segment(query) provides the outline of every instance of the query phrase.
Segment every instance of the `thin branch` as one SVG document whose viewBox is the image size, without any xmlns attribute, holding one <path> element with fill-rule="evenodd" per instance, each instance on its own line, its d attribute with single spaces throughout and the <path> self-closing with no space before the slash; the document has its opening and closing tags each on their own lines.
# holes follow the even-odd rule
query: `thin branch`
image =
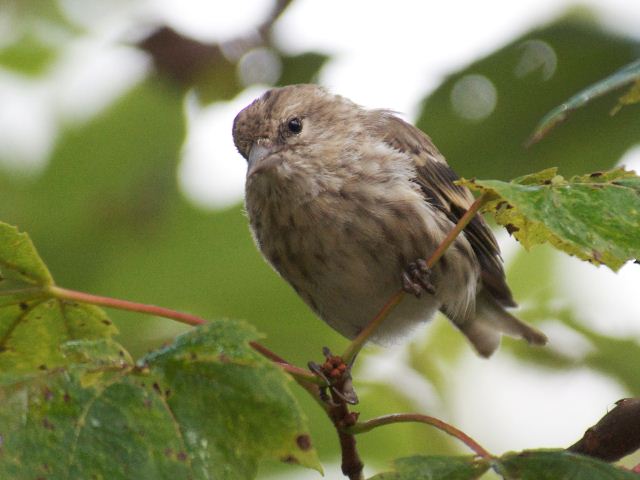
<svg viewBox="0 0 640 480">
<path fill-rule="evenodd" d="M 425 415 L 417 414 L 390 414 L 359 423 L 347 429 L 348 433 L 359 434 L 367 432 L 381 426 L 402 423 L 414 422 L 427 424 L 433 426 L 446 433 L 458 439 L 466 445 L 479 456 L 486 459 L 492 459 L 493 455 L 473 439 L 463 432 L 455 427 L 437 418 Z"/>
<path fill-rule="evenodd" d="M 348 346 L 341 357 L 347 365 L 350 365 L 364 345 L 378 328 L 394 307 L 398 305 L 404 297 L 404 291 L 400 290 L 391 297 L 371 321 Z M 478 212 L 488 199 L 487 193 L 477 198 L 429 258 L 426 263 L 429 268 L 432 268 L 441 257 Z"/>
<path fill-rule="evenodd" d="M 343 361 L 348 365 L 350 365 L 368 340 L 396 305 L 400 303 L 404 297 L 405 293 L 404 291 L 400 290 L 393 295 L 387 302 L 373 319 L 358 335 L 348 346 L 342 356 Z"/>
</svg>

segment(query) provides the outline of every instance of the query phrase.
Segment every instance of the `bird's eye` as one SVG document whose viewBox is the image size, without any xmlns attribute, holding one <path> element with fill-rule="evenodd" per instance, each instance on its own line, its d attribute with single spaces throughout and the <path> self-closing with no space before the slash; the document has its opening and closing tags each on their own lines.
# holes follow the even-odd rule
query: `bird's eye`
<svg viewBox="0 0 640 480">
<path fill-rule="evenodd" d="M 290 132 L 294 134 L 299 134 L 302 130 L 302 122 L 300 118 L 296 117 L 290 119 L 287 123 L 287 127 Z"/>
</svg>

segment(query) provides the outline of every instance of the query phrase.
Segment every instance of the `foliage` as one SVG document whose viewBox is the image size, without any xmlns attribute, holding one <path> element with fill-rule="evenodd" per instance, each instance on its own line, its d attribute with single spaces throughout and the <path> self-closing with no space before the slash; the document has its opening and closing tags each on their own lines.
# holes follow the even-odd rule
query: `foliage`
<svg viewBox="0 0 640 480">
<path fill-rule="evenodd" d="M 527 249 L 536 244 L 550 242 L 559 249 L 595 264 L 604 264 L 616 271 L 626 262 L 640 257 L 640 245 L 637 240 L 637 234 L 640 230 L 640 178 L 635 173 L 619 169 L 573 177 L 568 180 L 557 174 L 556 167 L 538 173 L 525 176 L 509 182 L 494 180 L 475 180 L 464 182 L 469 187 L 488 194 L 489 201 L 485 206 L 485 210 L 494 214 L 497 221 L 508 229 Z"/>
<path fill-rule="evenodd" d="M 313 450 L 302 451 L 294 440 L 310 431 L 324 463 L 334 462 L 339 450 L 332 425 L 321 414 L 312 414 L 307 428 L 300 410 L 320 412 L 300 388 L 293 392 L 302 408 L 296 406 L 283 375 L 251 351 L 245 342 L 257 336 L 246 324 L 219 320 L 176 339 L 182 329 L 166 321 L 115 311 L 108 316 L 95 306 L 59 300 L 46 289 L 52 282 L 46 266 L 34 256 L 29 240 L 10 226 L 1 227 L 0 256 L 24 254 L 21 270 L 1 263 L 0 328 L 0 392 L 4 408 L 0 418 L 0 476 L 61 478 L 81 467 L 94 473 L 99 468 L 112 477 L 159 478 L 193 473 L 205 462 L 223 478 L 247 478 L 254 475 L 258 458 L 286 459 L 316 466 Z M 61 285 L 173 307 L 212 318 L 243 318 L 267 335 L 269 347 L 299 365 L 317 356 L 321 344 L 339 348 L 345 343 L 312 316 L 295 295 L 266 266 L 253 247 L 240 206 L 221 211 L 198 211 L 180 192 L 175 176 L 189 126 L 184 117 L 185 97 L 196 91 L 203 105 L 233 98 L 245 88 L 238 76 L 236 57 L 222 55 L 222 45 L 190 39 L 196 57 L 182 56 L 183 61 L 204 67 L 190 77 L 176 77 L 170 63 L 185 51 L 164 57 L 170 70 L 159 68 L 157 51 L 122 40 L 115 44 L 149 54 L 157 67 L 92 118 L 75 123 L 55 118 L 59 134 L 49 161 L 39 173 L 27 178 L 11 170 L 10 159 L 0 158 L 0 218 L 29 232 Z M 450 75 L 423 100 L 417 124 L 430 134 L 458 174 L 498 180 L 476 182 L 524 205 L 522 184 L 503 181 L 555 164 L 568 179 L 555 178 L 560 184 L 536 186 L 539 200 L 554 198 L 561 185 L 576 183 L 572 175 L 611 169 L 638 139 L 639 109 L 631 107 L 608 119 L 611 101 L 595 100 L 574 113 L 570 123 L 527 151 L 521 146 L 540 117 L 576 92 L 637 59 L 638 41 L 613 34 L 594 22 L 572 14 L 532 31 Z M 528 349 L 506 342 L 505 349 L 520 359 L 557 370 L 588 366 L 606 374 L 635 393 L 640 385 L 632 360 L 638 352 L 637 341 L 598 333 L 577 319 L 570 306 L 559 312 L 554 306 L 553 257 L 535 250 L 528 256 L 519 253 L 510 268 L 510 281 L 521 304 L 534 305 L 524 313 L 533 321 L 556 319 L 589 341 L 595 348 L 579 360 L 553 349 Z M 401 388 L 402 378 L 360 381 L 358 368 L 355 373 L 363 417 L 427 407 L 439 416 L 450 416 L 449 390 L 467 346 L 448 324 L 434 322 L 427 337 L 409 348 L 407 372 L 421 375 L 433 390 L 433 398 L 418 399 Z M 24 83 L 50 81 L 58 62 L 86 32 L 58 3 L 24 0 L 7 10 L 8 22 L 20 33 L 0 46 L 0 66 Z M 449 439 L 424 427 L 408 424 L 393 427 L 393 436 L 377 429 L 358 440 L 367 464 L 386 471 L 393 458 L 427 452 L 441 458 L 398 461 L 391 475 L 427 475 L 433 470 L 484 465 L 483 461 L 451 456 L 460 451 Z M 463 118 L 451 108 L 451 94 L 457 82 L 471 75 L 485 76 L 498 92 L 494 111 L 483 120 Z M 265 47 L 280 61 L 282 72 L 276 84 L 312 81 L 331 56 L 313 51 L 291 54 L 273 43 L 267 31 Z M 625 259 L 637 258 L 636 247 L 620 236 L 609 246 L 597 246 L 608 255 L 594 255 L 588 246 L 571 243 L 572 252 L 617 266 Z M 510 469 L 530 461 L 580 462 L 581 468 L 603 468 L 602 472 L 620 471 L 599 463 L 583 463 L 556 453 L 501 459 Z M 550 76 L 545 62 L 523 71 L 518 67 L 527 54 L 542 45 L 554 54 L 558 65 Z M 175 429 L 192 426 L 205 433 L 210 443 L 187 446 Z M 253 408 L 283 419 L 277 424 L 260 424 Z M 561 229 L 544 231 L 543 237 L 575 242 Z M 184 359 L 203 346 L 223 354 Z M 262 425 L 274 430 L 276 442 L 264 442 Z M 527 222 L 540 222 L 539 210 L 526 210 Z M 220 474 L 221 463 L 212 464 L 223 455 L 231 470 Z M 221 418 L 238 420 L 234 436 Z M 613 179 L 608 176 L 601 195 L 611 194 Z M 99 422 L 78 423 L 78 411 Z M 613 218 L 628 218 L 621 203 Z M 359 366 L 375 354 L 362 352 Z M 269 464 L 264 475 L 283 468 Z M 622 101 L 635 99 L 632 89 Z M 239 378 L 224 375 L 240 371 Z M 168 449 L 148 448 L 151 443 Z"/>
</svg>

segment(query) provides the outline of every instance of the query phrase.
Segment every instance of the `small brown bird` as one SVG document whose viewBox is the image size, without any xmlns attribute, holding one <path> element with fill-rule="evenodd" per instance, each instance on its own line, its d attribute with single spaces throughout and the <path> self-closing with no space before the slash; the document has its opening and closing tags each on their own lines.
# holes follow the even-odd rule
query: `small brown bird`
<svg viewBox="0 0 640 480">
<path fill-rule="evenodd" d="M 426 261 L 475 199 L 468 189 L 452 183 L 458 178 L 426 134 L 386 110 L 367 110 L 316 85 L 294 85 L 270 90 L 236 115 L 233 127 L 234 144 L 248 163 L 246 186 L 246 208 L 256 245 L 275 269 L 325 322 L 349 339 L 355 337 L 400 287 L 413 294 L 393 310 L 374 336 L 375 342 L 384 343 L 441 311 L 466 335 L 481 356 L 490 356 L 498 346 L 501 333 L 523 338 L 533 344 L 545 344 L 545 335 L 511 315 L 504 308 L 517 306 L 506 283 L 497 241 L 479 214 L 473 219 L 432 269 L 427 269 Z"/>
</svg>

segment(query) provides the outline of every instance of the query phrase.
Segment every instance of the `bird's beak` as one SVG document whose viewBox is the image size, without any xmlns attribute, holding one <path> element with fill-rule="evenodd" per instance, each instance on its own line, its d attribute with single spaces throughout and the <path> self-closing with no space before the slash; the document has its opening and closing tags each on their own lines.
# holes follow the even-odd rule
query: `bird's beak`
<svg viewBox="0 0 640 480">
<path fill-rule="evenodd" d="M 249 152 L 248 159 L 248 165 L 247 176 L 249 177 L 256 173 L 269 169 L 280 163 L 280 158 L 277 156 L 270 156 L 274 152 L 272 147 L 271 147 L 258 142 L 254 143 Z"/>
</svg>

